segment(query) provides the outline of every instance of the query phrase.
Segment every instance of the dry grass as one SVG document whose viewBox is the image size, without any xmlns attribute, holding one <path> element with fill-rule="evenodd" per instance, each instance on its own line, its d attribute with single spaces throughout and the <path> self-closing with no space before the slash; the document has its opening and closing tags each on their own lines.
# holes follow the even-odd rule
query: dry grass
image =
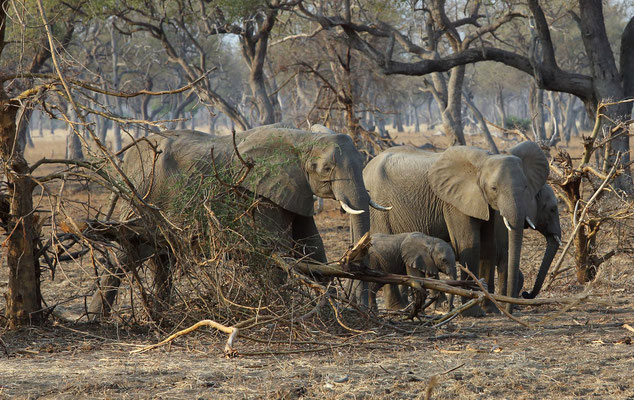
<svg viewBox="0 0 634 400">
<path fill-rule="evenodd" d="M 341 328 L 316 332 L 300 330 L 302 336 L 274 324 L 264 325 L 246 334 L 260 341 L 242 337 L 237 342 L 239 357 L 232 359 L 223 358 L 224 335 L 208 330 L 202 330 L 176 341 L 170 346 L 131 356 L 128 351 L 166 337 L 145 325 L 122 320 L 103 325 L 72 322 L 82 313 L 83 300 L 77 299 L 56 307 L 57 316 L 49 326 L 0 333 L 0 398 L 235 398 L 422 399 L 432 376 L 438 375 L 431 399 L 575 399 L 579 398 L 634 399 L 634 347 L 630 344 L 633 335 L 622 324 L 634 325 L 634 272 L 631 258 L 619 254 L 602 265 L 603 271 L 593 288 L 592 301 L 558 315 L 556 306 L 526 307 L 519 314 L 533 326 L 526 329 L 499 315 L 476 319 L 460 317 L 438 329 L 422 327 L 417 322 L 393 320 L 384 315 L 381 320 L 354 321 L 363 333 L 341 335 Z M 87 259 L 79 263 L 65 263 L 57 272 L 54 281 L 47 272 L 41 287 L 48 304 L 65 300 L 76 294 L 89 294 L 95 275 Z M 325 211 L 316 218 L 330 258 L 341 255 L 347 246 L 347 218 L 339 212 L 336 202 L 326 201 Z M 522 259 L 527 285 L 534 281 L 543 248 L 543 240 L 539 234 L 527 231 Z M 548 297 L 579 294 L 585 288 L 577 285 L 573 270 L 562 274 L 541 296 Z M 0 293 L 5 291 L 7 279 L 7 268 L 0 268 Z M 77 187 L 66 190 L 86 200 L 89 194 Z M 570 230 L 568 218 L 561 218 L 565 237 Z M 100 192 L 91 192 L 94 203 L 100 200 Z M 572 259 L 566 259 L 564 266 L 572 265 Z M 43 155 L 30 153 L 31 160 Z M 425 140 L 410 134 L 412 139 Z"/>
</svg>

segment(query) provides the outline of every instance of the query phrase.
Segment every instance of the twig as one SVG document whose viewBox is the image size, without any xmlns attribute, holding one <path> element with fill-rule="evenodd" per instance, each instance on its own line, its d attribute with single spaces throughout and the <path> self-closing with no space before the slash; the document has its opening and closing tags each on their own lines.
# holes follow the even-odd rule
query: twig
<svg viewBox="0 0 634 400">
<path fill-rule="evenodd" d="M 512 320 L 526 327 L 530 327 L 531 326 L 527 323 L 507 312 L 505 308 L 500 305 L 495 298 L 491 296 L 491 295 L 484 287 L 478 278 L 468 269 L 457 263 L 456 265 L 464 272 L 468 274 L 476 283 L 480 288 L 485 297 L 491 301 L 502 313 Z"/>
<path fill-rule="evenodd" d="M 424 399 L 426 400 L 430 400 L 434 388 L 437 386 L 439 378 L 438 375 L 433 375 L 429 380 L 426 386 Z"/>
<path fill-rule="evenodd" d="M 431 327 L 437 328 L 447 323 L 451 320 L 455 318 L 461 313 L 469 309 L 477 304 L 481 304 L 485 297 L 482 293 L 478 297 L 474 298 L 461 306 L 446 314 L 437 321 L 439 322 Z"/>
<path fill-rule="evenodd" d="M 190 89 L 205 78 L 208 74 L 214 71 L 218 67 L 213 67 L 204 73 L 199 77 L 185 86 L 171 90 L 156 91 L 142 90 L 130 93 L 109 91 L 80 80 L 70 78 L 66 81 L 76 86 L 104 95 L 125 98 L 131 98 L 143 95 L 147 95 L 154 96 L 176 94 L 181 93 Z M 59 76 L 55 74 L 35 73 L 29 74 L 21 74 L 5 75 L 0 77 L 0 83 L 11 79 L 22 78 L 53 79 L 59 79 Z M 35 90 L 29 90 L 20 94 L 18 98 L 23 98 L 32 94 Z M 40 87 L 51 88 L 54 84 L 47 84 L 35 87 L 39 89 Z"/>
</svg>

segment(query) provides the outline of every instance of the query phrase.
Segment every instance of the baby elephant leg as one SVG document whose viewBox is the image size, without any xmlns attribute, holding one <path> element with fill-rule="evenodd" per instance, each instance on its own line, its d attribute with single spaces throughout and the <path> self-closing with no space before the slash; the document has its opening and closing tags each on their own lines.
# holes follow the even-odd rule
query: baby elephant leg
<svg viewBox="0 0 634 400">
<path fill-rule="evenodd" d="M 399 287 L 399 285 L 394 284 L 390 284 L 383 287 L 385 303 L 386 308 L 393 310 L 399 310 L 407 306 L 407 303 L 403 296 Z"/>
</svg>

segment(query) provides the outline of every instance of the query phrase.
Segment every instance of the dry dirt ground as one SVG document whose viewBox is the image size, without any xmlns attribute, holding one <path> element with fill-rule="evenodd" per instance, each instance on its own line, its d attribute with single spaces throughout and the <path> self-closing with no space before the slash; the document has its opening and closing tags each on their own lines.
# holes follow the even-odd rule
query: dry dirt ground
<svg viewBox="0 0 634 400">
<path fill-rule="evenodd" d="M 588 301 L 567 310 L 562 306 L 526 307 L 516 314 L 531 326 L 526 328 L 500 315 L 475 318 L 460 317 L 439 328 L 424 327 L 417 322 L 404 321 L 382 314 L 380 319 L 366 322 L 362 331 L 342 339 L 326 333 L 313 344 L 294 345 L 292 335 L 286 344 L 262 344 L 243 338 L 237 341 L 238 358 L 223 358 L 224 335 L 204 329 L 164 347 L 141 354 L 129 354 L 131 350 L 163 339 L 145 326 L 120 325 L 115 322 L 102 325 L 74 322 L 82 306 L 82 299 L 59 304 L 56 317 L 46 326 L 12 331 L 0 330 L 0 398 L 158 398 L 173 399 L 261 398 L 282 399 L 303 398 L 322 399 L 401 398 L 408 399 L 423 398 L 430 393 L 432 399 L 634 399 L 634 333 L 623 325 L 634 326 L 634 274 L 632 258 L 618 254 L 605 263 Z M 90 291 L 92 270 L 87 261 L 82 264 L 70 264 L 57 272 L 54 281 L 46 272 L 43 284 L 44 299 L 50 304 Z M 335 202 L 326 201 L 326 210 L 316 218 L 331 259 L 340 256 L 347 245 L 347 225 Z M 540 236 L 531 232 L 526 234 L 522 263 L 528 285 L 534 281 L 544 244 Z M 568 271 L 541 293 L 541 297 L 575 296 L 586 289 L 576 283 L 573 271 Z M 7 270 L 4 264 L 0 271 L 0 292 L 6 292 Z M 42 140 L 40 152 L 61 152 Z M 570 225 L 566 216 L 562 218 L 565 239 L 570 233 Z M 424 140 L 409 134 L 403 141 L 442 140 L 434 137 Z M 77 192 L 77 196 L 88 198 L 87 193 Z M 571 259 L 566 259 L 564 267 L 571 265 Z M 41 154 L 30 153 L 32 159 Z"/>
</svg>

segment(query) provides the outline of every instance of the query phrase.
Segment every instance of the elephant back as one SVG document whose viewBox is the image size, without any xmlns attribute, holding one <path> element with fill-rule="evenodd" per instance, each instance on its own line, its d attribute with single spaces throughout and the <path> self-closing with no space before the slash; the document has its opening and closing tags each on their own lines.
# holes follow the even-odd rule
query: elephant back
<svg viewBox="0 0 634 400">
<path fill-rule="evenodd" d="M 439 202 L 437 197 L 430 189 L 428 183 L 428 172 L 434 162 L 438 158 L 438 154 L 420 150 L 411 146 L 399 146 L 384 151 L 368 163 L 363 172 L 364 182 L 372 199 L 384 206 L 393 206 L 390 211 L 384 212 L 371 209 L 370 214 L 371 233 L 389 233 L 422 232 L 428 235 L 435 236 L 448 240 L 448 232 L 443 227 L 442 218 L 442 206 Z"/>
<path fill-rule="evenodd" d="M 197 131 L 185 130 L 178 131 L 168 131 L 148 136 L 126 151 L 122 164 L 122 169 L 129 178 L 140 196 L 146 201 L 158 207 L 168 208 L 176 190 L 181 186 L 180 182 L 193 173 L 197 169 L 209 169 L 211 149 L 214 148 L 214 153 L 222 157 L 232 145 L 228 138 L 222 137 L 217 137 Z M 129 205 L 124 205 L 120 212 L 124 218 L 130 217 L 132 212 Z"/>
</svg>

